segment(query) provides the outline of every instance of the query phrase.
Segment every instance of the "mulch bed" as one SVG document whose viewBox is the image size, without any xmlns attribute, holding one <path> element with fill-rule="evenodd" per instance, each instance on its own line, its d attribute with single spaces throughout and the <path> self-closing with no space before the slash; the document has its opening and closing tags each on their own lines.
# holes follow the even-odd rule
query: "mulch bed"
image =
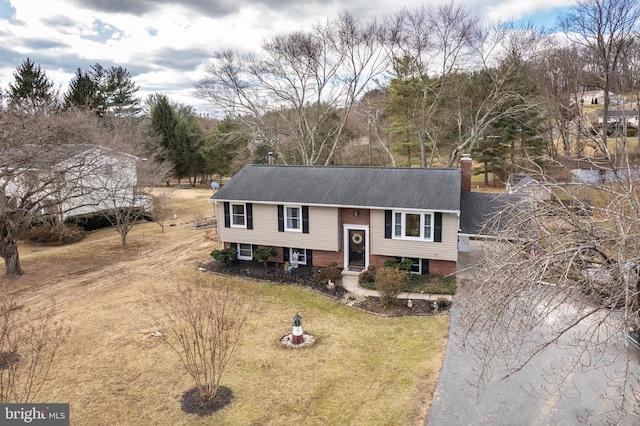
<svg viewBox="0 0 640 426">
<path fill-rule="evenodd" d="M 263 281 L 285 284 L 306 286 L 327 296 L 342 301 L 350 306 L 378 315 L 387 316 L 412 316 L 437 315 L 448 311 L 450 303 L 442 302 L 435 311 L 433 302 L 416 299 L 412 300 L 410 308 L 406 299 L 397 299 L 392 306 L 382 307 L 379 297 L 356 297 L 339 284 L 339 280 L 335 281 L 336 285 L 334 290 L 328 288 L 326 279 L 321 279 L 322 275 L 319 267 L 300 266 L 289 275 L 280 264 L 270 263 L 265 266 L 256 261 L 237 261 L 230 264 L 226 264 L 213 260 L 199 265 L 200 268 L 217 274 L 238 276 Z"/>
<path fill-rule="evenodd" d="M 201 417 L 208 416 L 220 410 L 230 404 L 233 399 L 233 393 L 231 389 L 224 386 L 219 386 L 217 392 L 216 397 L 209 400 L 202 399 L 196 386 L 190 389 L 183 394 L 180 401 L 182 411 L 189 414 L 195 414 Z"/>
</svg>

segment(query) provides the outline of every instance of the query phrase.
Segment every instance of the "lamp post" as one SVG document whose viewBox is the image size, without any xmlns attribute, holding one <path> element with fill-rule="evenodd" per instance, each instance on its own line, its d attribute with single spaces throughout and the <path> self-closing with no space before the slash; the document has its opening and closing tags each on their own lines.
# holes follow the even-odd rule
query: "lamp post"
<svg viewBox="0 0 640 426">
<path fill-rule="evenodd" d="M 300 344 L 303 343 L 303 336 L 301 316 L 297 313 L 296 314 L 293 318 L 293 326 L 292 339 L 292 343 L 296 344 Z"/>
</svg>

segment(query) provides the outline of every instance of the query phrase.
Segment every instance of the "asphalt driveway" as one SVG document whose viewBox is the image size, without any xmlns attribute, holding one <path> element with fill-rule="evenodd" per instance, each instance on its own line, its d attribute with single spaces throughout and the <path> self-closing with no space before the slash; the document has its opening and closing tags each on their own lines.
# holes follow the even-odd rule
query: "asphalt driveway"
<svg viewBox="0 0 640 426">
<path fill-rule="evenodd" d="M 489 383 L 484 392 L 479 394 L 473 385 L 476 381 L 476 360 L 472 354 L 463 352 L 459 343 L 453 336 L 460 313 L 459 309 L 454 306 L 451 311 L 450 337 L 438 383 L 427 421 L 427 426 L 494 425 L 578 425 L 588 412 L 592 413 L 603 412 L 612 408 L 612 401 L 602 398 L 602 390 L 606 389 L 615 394 L 615 389 L 607 387 L 610 375 L 622 367 L 623 357 L 605 368 L 592 369 L 586 372 L 577 371 L 569 377 L 563 387 L 560 395 L 548 395 L 542 391 L 549 378 L 546 375 L 552 366 L 562 363 L 567 351 L 557 346 L 549 347 L 522 370 L 503 380 L 495 380 Z M 631 348 L 632 365 L 639 368 L 636 374 L 640 374 L 640 353 Z M 640 418 L 630 418 L 618 423 L 624 425 L 640 425 Z M 599 418 L 595 424 L 607 424 L 607 418 Z M 464 267 L 469 255 L 465 255 L 461 262 Z M 612 348 L 612 353 L 620 348 Z"/>
</svg>

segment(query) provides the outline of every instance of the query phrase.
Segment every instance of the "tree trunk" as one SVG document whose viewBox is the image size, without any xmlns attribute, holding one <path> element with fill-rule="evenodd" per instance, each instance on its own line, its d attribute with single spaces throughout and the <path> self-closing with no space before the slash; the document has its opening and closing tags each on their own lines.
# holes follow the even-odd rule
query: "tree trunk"
<svg viewBox="0 0 640 426">
<path fill-rule="evenodd" d="M 17 245 L 11 244 L 6 246 L 6 251 L 2 256 L 5 262 L 6 274 L 13 275 L 18 275 L 18 276 L 23 274 L 20 264 L 20 260 Z"/>
</svg>

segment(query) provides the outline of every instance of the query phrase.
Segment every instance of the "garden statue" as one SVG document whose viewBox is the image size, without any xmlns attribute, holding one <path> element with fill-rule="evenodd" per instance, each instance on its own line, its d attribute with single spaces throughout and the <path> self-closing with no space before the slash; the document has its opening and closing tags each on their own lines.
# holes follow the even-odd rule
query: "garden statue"
<svg viewBox="0 0 640 426">
<path fill-rule="evenodd" d="M 299 264 L 299 255 L 298 251 L 294 251 L 292 254 L 290 263 L 287 269 L 288 274 L 291 275 L 291 273 L 293 269 L 297 269 Z"/>
</svg>

